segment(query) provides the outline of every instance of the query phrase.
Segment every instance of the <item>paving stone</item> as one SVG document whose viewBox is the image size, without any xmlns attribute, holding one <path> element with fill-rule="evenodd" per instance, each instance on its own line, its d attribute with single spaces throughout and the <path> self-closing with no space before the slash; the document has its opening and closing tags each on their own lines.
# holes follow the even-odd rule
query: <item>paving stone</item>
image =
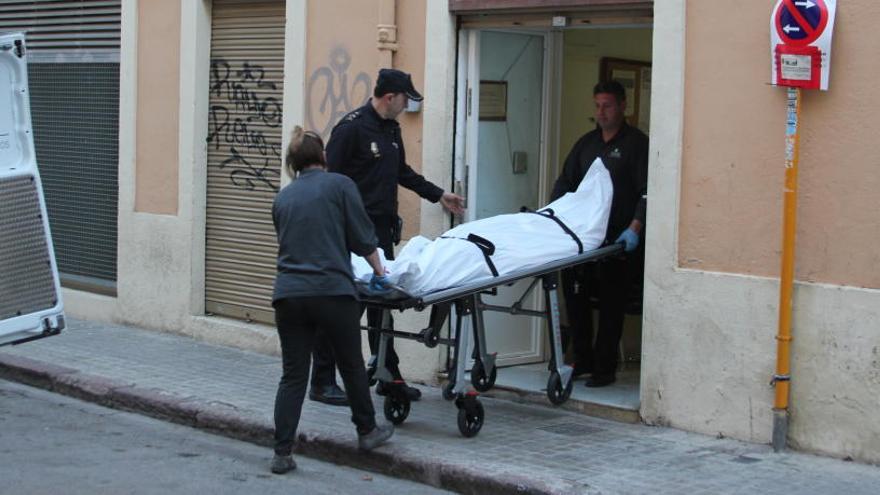
<svg viewBox="0 0 880 495">
<path fill-rule="evenodd" d="M 439 388 L 421 387 L 424 399 L 413 404 L 409 419 L 397 429 L 392 443 L 372 456 L 357 454 L 349 410 L 305 400 L 300 427 L 302 451 L 404 476 L 424 476 L 428 482 L 466 492 L 478 493 L 490 479 L 498 482 L 493 491 L 518 491 L 522 493 L 780 493 L 817 494 L 822 493 L 875 494 L 880 483 L 880 468 L 800 453 L 774 454 L 769 447 L 663 428 L 612 422 L 546 406 L 522 404 L 482 397 L 487 421 L 477 438 L 464 439 L 457 430 L 455 405 L 442 399 Z M 125 407 L 168 416 L 177 408 L 182 416 L 198 426 L 235 429 L 257 443 L 267 443 L 271 436 L 274 394 L 281 371 L 280 358 L 201 342 L 177 335 L 72 319 L 62 335 L 16 347 L 0 349 L 0 376 L 38 382 L 46 387 L 77 388 L 99 400 L 120 400 Z M 374 397 L 377 413 L 381 416 L 382 398 Z M 14 370 L 31 369 L 28 376 Z"/>
</svg>

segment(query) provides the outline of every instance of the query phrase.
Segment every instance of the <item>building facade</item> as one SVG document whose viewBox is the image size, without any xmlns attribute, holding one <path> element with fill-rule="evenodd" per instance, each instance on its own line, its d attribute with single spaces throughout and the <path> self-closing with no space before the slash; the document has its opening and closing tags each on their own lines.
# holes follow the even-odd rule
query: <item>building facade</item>
<svg viewBox="0 0 880 495">
<path fill-rule="evenodd" d="M 280 154 L 294 125 L 299 124 L 327 136 L 335 121 L 367 99 L 379 67 L 393 66 L 411 73 L 426 101 L 400 117 L 409 163 L 439 186 L 468 196 L 468 220 L 546 201 L 561 162 L 577 137 L 593 127 L 590 87 L 605 76 L 625 79 L 631 108 L 627 119 L 650 134 L 651 148 L 643 313 L 628 319 L 640 351 L 637 411 L 644 422 L 766 443 L 771 439 L 775 359 L 784 163 L 785 89 L 770 86 L 768 29 L 771 0 L 731 9 L 729 1 L 641 0 L 369 0 L 120 0 L 118 24 L 118 116 L 118 184 L 115 274 L 102 290 L 69 278 L 64 293 L 69 314 L 169 331 L 264 352 L 277 352 L 269 298 L 274 267 L 274 244 L 269 207 L 276 191 L 288 181 L 281 170 Z M 878 105 L 869 92 L 878 68 L 867 62 L 878 47 L 869 24 L 880 7 L 866 0 L 846 0 L 838 10 L 830 91 L 809 93 L 804 98 L 794 326 L 790 443 L 800 449 L 880 463 L 880 300 L 878 190 L 880 179 L 870 146 L 878 125 L 868 116 Z M 519 322 L 489 336 L 504 365 L 539 363 L 548 358 L 541 325 Z M 439 207 L 401 191 L 404 237 L 440 235 L 452 221 Z M 445 364 L 446 351 L 401 341 L 399 348 L 409 379 L 434 383 Z M 396 320 L 401 327 L 423 328 L 428 315 L 408 312 Z"/>
</svg>

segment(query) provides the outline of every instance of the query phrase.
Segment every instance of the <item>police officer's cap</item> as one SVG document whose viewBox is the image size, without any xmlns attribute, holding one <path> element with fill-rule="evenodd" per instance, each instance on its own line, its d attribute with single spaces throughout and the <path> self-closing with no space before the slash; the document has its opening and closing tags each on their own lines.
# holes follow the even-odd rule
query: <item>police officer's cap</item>
<svg viewBox="0 0 880 495">
<path fill-rule="evenodd" d="M 380 95 L 391 93 L 405 93 L 408 98 L 415 101 L 422 101 L 423 97 L 414 87 L 410 74 L 404 72 L 396 69 L 382 68 L 379 72 L 376 85 L 376 93 Z"/>
</svg>

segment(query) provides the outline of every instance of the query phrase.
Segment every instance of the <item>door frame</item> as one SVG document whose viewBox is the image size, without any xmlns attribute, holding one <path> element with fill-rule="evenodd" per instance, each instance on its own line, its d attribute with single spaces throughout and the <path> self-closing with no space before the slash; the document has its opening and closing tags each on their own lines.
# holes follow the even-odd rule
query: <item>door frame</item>
<svg viewBox="0 0 880 495">
<path fill-rule="evenodd" d="M 557 174 L 559 152 L 557 139 L 560 123 L 562 79 L 562 31 L 542 28 L 480 28 L 476 29 L 460 29 L 458 35 L 458 55 L 456 85 L 456 117 L 454 135 L 455 146 L 453 172 L 453 184 L 457 193 L 466 195 L 468 191 L 476 190 L 477 176 L 471 164 L 476 165 L 478 149 L 468 144 L 479 139 L 479 119 L 473 116 L 479 107 L 479 90 L 470 86 L 469 74 L 479 74 L 479 33 L 487 31 L 505 33 L 538 35 L 543 37 L 544 45 L 542 93 L 541 152 L 538 204 L 548 203 L 553 182 Z M 468 208 L 467 221 L 473 220 L 474 208 Z"/>
<path fill-rule="evenodd" d="M 453 181 L 455 191 L 467 197 L 470 192 L 477 190 L 477 179 L 478 147 L 473 144 L 479 142 L 479 98 L 480 36 L 481 32 L 495 32 L 532 35 L 543 37 L 541 113 L 539 180 L 538 186 L 538 204 L 544 204 L 549 200 L 551 186 L 557 171 L 558 139 L 552 139 L 558 135 L 561 104 L 561 59 L 562 53 L 561 32 L 543 28 L 481 28 L 477 29 L 460 29 L 458 33 L 458 56 L 456 82 L 456 102 L 455 143 Z M 499 359 L 498 365 L 505 366 L 543 362 L 548 359 L 550 351 L 547 339 L 547 326 L 544 320 L 533 319 L 530 351 L 512 355 Z M 526 301 L 528 305 L 540 310 L 544 305 L 543 290 L 539 286 Z M 465 221 L 476 220 L 475 201 L 468 200 Z"/>
</svg>

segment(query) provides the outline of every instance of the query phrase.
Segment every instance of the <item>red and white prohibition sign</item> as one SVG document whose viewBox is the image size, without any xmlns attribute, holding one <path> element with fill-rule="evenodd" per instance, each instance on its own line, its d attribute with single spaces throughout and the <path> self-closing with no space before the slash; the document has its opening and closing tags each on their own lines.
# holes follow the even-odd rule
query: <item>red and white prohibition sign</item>
<svg viewBox="0 0 880 495">
<path fill-rule="evenodd" d="M 778 0 L 771 17 L 771 35 L 772 83 L 775 85 L 827 90 L 830 59 L 831 36 L 836 8 L 836 0 Z"/>
</svg>

